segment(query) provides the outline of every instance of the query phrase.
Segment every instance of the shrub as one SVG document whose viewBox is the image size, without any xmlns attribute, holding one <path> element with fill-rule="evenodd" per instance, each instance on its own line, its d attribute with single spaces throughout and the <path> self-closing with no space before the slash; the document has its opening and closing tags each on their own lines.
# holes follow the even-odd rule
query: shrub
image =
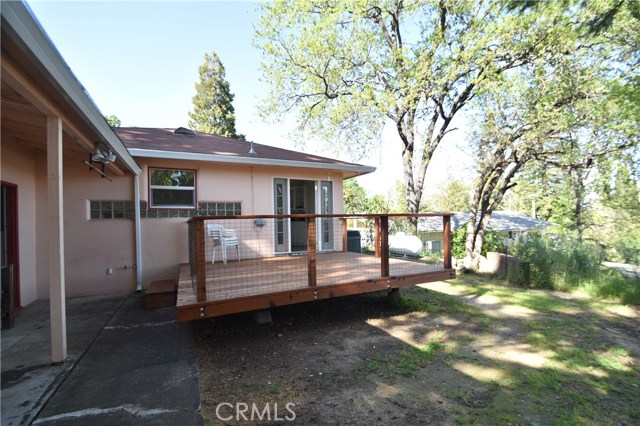
<svg viewBox="0 0 640 426">
<path fill-rule="evenodd" d="M 452 233 L 452 257 L 460 259 L 464 258 L 465 253 L 466 233 L 466 227 L 461 227 Z"/>
<path fill-rule="evenodd" d="M 583 290 L 591 296 L 616 299 L 624 303 L 640 304 L 640 280 L 624 276 L 617 271 L 601 267 L 601 254 L 599 249 L 592 244 L 580 243 L 571 238 L 545 238 L 539 234 L 533 233 L 524 238 L 517 241 L 513 248 L 513 253 L 518 257 L 518 266 L 509 271 L 509 281 L 515 284 L 535 288 L 542 288 L 558 290 Z"/>
<path fill-rule="evenodd" d="M 600 274 L 600 254 L 598 249 L 594 245 L 588 244 L 579 244 L 572 240 L 564 240 L 562 244 L 555 248 L 554 253 L 561 261 L 562 270 L 558 271 L 560 273 L 558 285 L 564 288 L 569 289 L 573 288 L 584 282 L 597 280 Z"/>
<path fill-rule="evenodd" d="M 491 231 L 486 231 L 483 237 L 483 246 L 481 251 L 481 255 L 486 256 L 486 252 L 495 251 L 501 252 L 504 250 L 503 239 L 497 232 Z M 466 226 L 463 226 L 452 233 L 452 257 L 459 259 L 463 259 L 465 255 L 466 231 Z"/>
<path fill-rule="evenodd" d="M 555 258 L 547 241 L 543 239 L 538 233 L 532 233 L 527 238 L 519 239 L 512 248 L 512 253 L 519 259 L 519 264 L 515 271 L 512 271 L 509 278 L 511 282 L 519 285 L 536 288 L 553 288 L 551 276 Z"/>
<path fill-rule="evenodd" d="M 593 297 L 600 297 L 617 300 L 624 304 L 629 304 L 640 305 L 640 279 L 623 275 L 619 271 L 611 269 L 603 269 L 598 279 L 585 284 L 579 287 L 589 295 Z"/>
</svg>

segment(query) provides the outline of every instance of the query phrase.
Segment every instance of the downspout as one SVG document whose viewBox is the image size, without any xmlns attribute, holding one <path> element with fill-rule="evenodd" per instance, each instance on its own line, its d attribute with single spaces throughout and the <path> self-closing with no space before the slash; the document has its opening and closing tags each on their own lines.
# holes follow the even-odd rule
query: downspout
<svg viewBox="0 0 640 426">
<path fill-rule="evenodd" d="M 143 284 L 142 277 L 143 273 L 142 264 L 142 250 L 141 227 L 140 197 L 139 175 L 134 175 L 134 192 L 135 214 L 135 231 L 136 253 L 136 268 L 137 292 L 141 292 L 143 288 Z"/>
</svg>

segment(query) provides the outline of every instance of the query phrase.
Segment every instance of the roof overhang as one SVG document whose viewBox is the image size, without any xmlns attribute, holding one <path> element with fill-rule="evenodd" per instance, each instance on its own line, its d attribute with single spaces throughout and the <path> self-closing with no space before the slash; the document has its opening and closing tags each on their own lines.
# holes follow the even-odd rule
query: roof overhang
<svg viewBox="0 0 640 426">
<path fill-rule="evenodd" d="M 91 140 L 84 141 L 85 145 L 92 145 L 96 143 L 103 143 L 110 147 L 119 159 L 118 163 L 125 166 L 128 170 L 137 175 L 141 173 L 141 169 L 122 142 L 108 124 L 100 111 L 63 59 L 28 7 L 23 2 L 3 2 L 1 9 L 2 47 L 4 57 L 5 50 L 11 58 L 16 60 L 15 64 L 3 64 L 3 74 L 11 75 L 20 72 L 26 75 L 24 82 L 35 86 L 42 90 L 52 102 L 45 101 L 39 106 L 44 114 L 59 113 L 64 122 L 77 130 L 73 136 Z"/>
<path fill-rule="evenodd" d="M 521 214 L 511 212 L 497 211 L 492 214 L 491 219 L 487 225 L 487 230 L 498 232 L 506 232 L 510 231 L 519 232 L 524 232 L 536 229 L 543 229 L 551 226 L 555 226 L 555 224 L 526 216 Z M 442 232 L 442 222 L 431 217 L 418 218 L 418 231 L 425 232 Z M 469 212 L 453 212 L 451 219 L 452 230 L 456 230 L 468 223 Z"/>
<path fill-rule="evenodd" d="M 330 170 L 340 171 L 349 173 L 348 177 L 352 177 L 374 172 L 377 168 L 363 165 L 333 163 L 311 162 L 261 158 L 196 153 L 130 148 L 129 152 L 134 157 L 180 160 L 210 162 L 232 164 L 237 164 L 300 168 Z"/>
</svg>

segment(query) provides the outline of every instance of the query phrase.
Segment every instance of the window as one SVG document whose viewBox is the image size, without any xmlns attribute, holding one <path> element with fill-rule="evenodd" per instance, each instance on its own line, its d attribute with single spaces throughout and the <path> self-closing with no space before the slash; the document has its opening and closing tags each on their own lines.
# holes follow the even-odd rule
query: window
<svg viewBox="0 0 640 426">
<path fill-rule="evenodd" d="M 241 202 L 198 202 L 199 215 L 214 216 L 220 216 L 241 215 Z"/>
<path fill-rule="evenodd" d="M 188 208 L 195 209 L 196 205 L 195 174 L 195 170 L 149 169 L 150 194 L 150 208 Z"/>
</svg>

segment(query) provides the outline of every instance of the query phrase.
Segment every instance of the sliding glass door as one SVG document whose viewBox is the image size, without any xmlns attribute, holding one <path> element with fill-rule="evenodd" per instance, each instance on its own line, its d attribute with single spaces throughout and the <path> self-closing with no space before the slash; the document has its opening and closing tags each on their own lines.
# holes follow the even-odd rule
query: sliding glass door
<svg viewBox="0 0 640 426">
<path fill-rule="evenodd" d="M 333 214 L 333 187 L 331 181 L 319 181 L 296 179 L 274 178 L 274 214 L 278 215 L 299 214 Z M 276 253 L 298 253 L 307 251 L 307 227 L 305 218 L 277 218 L 274 222 L 274 244 Z M 334 250 L 333 218 L 322 218 L 317 220 L 317 241 L 319 250 Z"/>
</svg>

